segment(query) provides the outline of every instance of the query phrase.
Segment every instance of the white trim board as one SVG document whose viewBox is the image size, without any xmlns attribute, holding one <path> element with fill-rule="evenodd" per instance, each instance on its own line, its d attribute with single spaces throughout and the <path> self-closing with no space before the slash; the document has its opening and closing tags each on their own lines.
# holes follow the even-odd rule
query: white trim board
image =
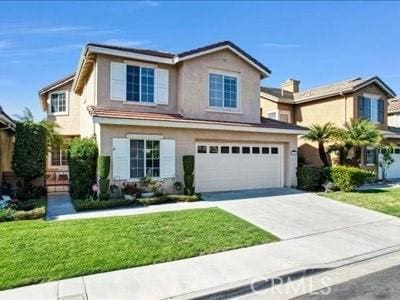
<svg viewBox="0 0 400 300">
<path fill-rule="evenodd" d="M 97 117 L 93 117 L 94 123 L 113 125 L 145 126 L 154 127 L 161 127 L 180 128 L 195 129 L 218 130 L 228 131 L 245 132 L 259 132 L 264 133 L 287 134 L 302 135 L 307 133 L 307 130 L 294 130 L 288 129 L 270 128 L 256 127 L 239 125 L 231 124 L 233 125 L 206 123 L 191 121 L 179 121 L 151 120 L 133 119 L 119 118 Z"/>
</svg>

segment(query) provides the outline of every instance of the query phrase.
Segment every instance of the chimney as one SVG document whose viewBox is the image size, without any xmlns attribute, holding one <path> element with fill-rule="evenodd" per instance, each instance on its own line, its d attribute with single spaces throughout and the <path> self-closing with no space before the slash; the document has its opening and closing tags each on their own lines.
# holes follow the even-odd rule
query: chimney
<svg viewBox="0 0 400 300">
<path fill-rule="evenodd" d="M 287 80 L 281 84 L 282 93 L 283 95 L 283 91 L 286 91 L 294 93 L 299 92 L 299 88 L 300 82 L 301 81 L 293 79 L 289 79 Z"/>
</svg>

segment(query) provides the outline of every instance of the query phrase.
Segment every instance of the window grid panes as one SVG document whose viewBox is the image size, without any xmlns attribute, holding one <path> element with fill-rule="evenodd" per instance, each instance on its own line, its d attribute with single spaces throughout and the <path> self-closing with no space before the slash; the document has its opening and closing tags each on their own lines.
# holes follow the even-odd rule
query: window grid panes
<svg viewBox="0 0 400 300">
<path fill-rule="evenodd" d="M 56 147 L 52 149 L 51 154 L 51 165 L 54 166 L 64 166 L 68 165 L 68 163 L 67 150 L 63 149 L 58 148 L 60 147 Z"/>
<path fill-rule="evenodd" d="M 212 107 L 234 108 L 238 108 L 237 98 L 237 77 L 209 73 L 209 105 Z"/>
<path fill-rule="evenodd" d="M 221 146 L 221 153 L 226 154 L 230 153 L 229 152 L 229 146 Z"/>
<path fill-rule="evenodd" d="M 207 153 L 207 146 L 201 145 L 200 144 L 197 148 L 197 153 Z"/>
<path fill-rule="evenodd" d="M 208 151 L 211 153 L 215 153 L 213 154 L 218 153 L 218 146 L 210 146 L 210 150 Z"/>
<path fill-rule="evenodd" d="M 245 146 L 243 147 L 242 148 L 242 153 L 245 154 L 250 154 L 250 147 Z"/>
<path fill-rule="evenodd" d="M 139 178 L 144 177 L 145 173 L 144 172 L 144 140 L 131 140 L 130 143 L 130 177 L 133 178 Z"/>
<path fill-rule="evenodd" d="M 51 112 L 54 113 L 62 112 L 66 112 L 66 94 L 64 93 L 54 93 L 52 94 L 51 95 L 51 102 L 50 104 L 51 108 Z"/>
<path fill-rule="evenodd" d="M 139 102 L 154 103 L 154 69 L 127 65 L 127 101 L 134 101 Z"/>
<path fill-rule="evenodd" d="M 278 148 L 276 147 L 271 147 L 271 154 L 278 154 Z"/>
<path fill-rule="evenodd" d="M 159 177 L 160 175 L 160 142 L 158 141 L 147 140 L 146 143 L 146 175 L 152 177 Z"/>
</svg>

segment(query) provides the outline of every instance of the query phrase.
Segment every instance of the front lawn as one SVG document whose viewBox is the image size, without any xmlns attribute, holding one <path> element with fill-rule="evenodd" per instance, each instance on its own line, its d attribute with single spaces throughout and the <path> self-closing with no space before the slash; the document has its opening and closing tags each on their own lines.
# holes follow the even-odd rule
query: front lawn
<svg viewBox="0 0 400 300">
<path fill-rule="evenodd" d="M 377 211 L 398 217 L 400 217 L 400 188 L 390 188 L 386 189 L 381 189 L 369 190 L 357 192 L 341 192 L 325 193 L 321 194 L 321 196 L 344 202 L 358 206 Z"/>
<path fill-rule="evenodd" d="M 279 240 L 275 236 L 237 217 L 217 208 L 210 208 L 149 214 L 134 216 L 46 222 L 42 220 L 9 222 L 0 224 L 0 290 L 29 284 L 127 268 L 175 260 L 270 242 Z"/>
</svg>

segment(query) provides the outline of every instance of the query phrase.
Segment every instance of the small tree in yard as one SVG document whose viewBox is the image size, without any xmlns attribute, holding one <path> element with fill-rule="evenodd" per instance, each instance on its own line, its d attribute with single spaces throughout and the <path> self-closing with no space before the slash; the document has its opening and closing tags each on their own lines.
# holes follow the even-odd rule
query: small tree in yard
<svg viewBox="0 0 400 300">
<path fill-rule="evenodd" d="M 381 148 L 381 157 L 379 161 L 379 167 L 381 168 L 382 172 L 382 180 L 385 181 L 386 181 L 387 177 L 387 171 L 390 167 L 393 164 L 394 160 L 391 154 L 393 150 L 393 146 L 391 145 L 383 145 Z"/>
<path fill-rule="evenodd" d="M 30 198 L 32 193 L 32 181 L 35 179 L 44 175 L 46 170 L 46 164 L 47 154 L 52 145 L 59 144 L 61 139 L 56 132 L 57 125 L 53 122 L 44 120 L 39 122 L 34 121 L 32 113 L 26 108 L 22 116 L 16 116 L 19 120 L 16 125 L 15 142 L 12 163 L 12 167 L 18 179 L 17 194 L 18 199 L 22 200 L 26 200 Z"/>
<path fill-rule="evenodd" d="M 72 198 L 77 199 L 86 199 L 89 195 L 91 186 L 95 181 L 96 167 L 97 155 L 98 153 L 96 141 L 92 138 L 75 138 L 70 142 L 69 153 L 69 162 L 70 184 L 70 193 Z"/>
<path fill-rule="evenodd" d="M 330 165 L 325 149 L 325 143 L 331 141 L 336 131 L 336 129 L 332 123 L 329 122 L 323 125 L 314 124 L 309 127 L 309 132 L 302 137 L 307 140 L 318 143 L 318 146 L 319 156 L 325 167 L 329 166 Z"/>
</svg>

